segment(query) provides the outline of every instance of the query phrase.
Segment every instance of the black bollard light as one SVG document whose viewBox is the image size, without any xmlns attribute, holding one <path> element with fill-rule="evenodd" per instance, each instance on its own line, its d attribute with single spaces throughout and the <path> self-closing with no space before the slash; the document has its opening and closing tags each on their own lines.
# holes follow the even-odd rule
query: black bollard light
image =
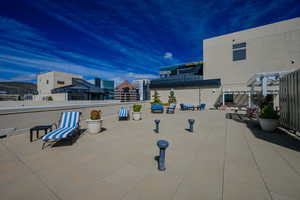
<svg viewBox="0 0 300 200">
<path fill-rule="evenodd" d="M 193 127 L 195 120 L 193 119 L 188 119 L 189 127 L 189 131 L 192 132 L 193 132 Z"/>
<path fill-rule="evenodd" d="M 159 155 L 157 158 L 158 164 L 158 168 L 161 172 L 162 171 L 166 170 L 165 163 L 165 153 L 166 149 L 169 145 L 169 143 L 165 140 L 160 140 L 157 142 L 157 146 L 158 146 L 160 150 Z"/>
<path fill-rule="evenodd" d="M 156 125 L 155 132 L 158 133 L 159 133 L 159 126 L 160 120 L 154 120 L 154 121 Z"/>
</svg>

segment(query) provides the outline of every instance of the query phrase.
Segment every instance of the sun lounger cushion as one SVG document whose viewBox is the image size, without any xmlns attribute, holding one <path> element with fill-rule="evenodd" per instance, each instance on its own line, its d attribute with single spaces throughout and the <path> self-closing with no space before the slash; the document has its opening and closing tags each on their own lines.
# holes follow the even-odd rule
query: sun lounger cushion
<svg viewBox="0 0 300 200">
<path fill-rule="evenodd" d="M 78 128 L 78 124 L 80 117 L 80 113 L 78 112 L 64 112 L 61 119 L 59 128 L 51 132 L 44 136 L 43 137 L 42 139 L 45 141 L 53 139 L 60 139 L 68 137 L 74 130 Z"/>
<path fill-rule="evenodd" d="M 119 112 L 119 117 L 128 117 L 128 115 L 129 111 L 127 109 L 121 108 Z"/>
</svg>

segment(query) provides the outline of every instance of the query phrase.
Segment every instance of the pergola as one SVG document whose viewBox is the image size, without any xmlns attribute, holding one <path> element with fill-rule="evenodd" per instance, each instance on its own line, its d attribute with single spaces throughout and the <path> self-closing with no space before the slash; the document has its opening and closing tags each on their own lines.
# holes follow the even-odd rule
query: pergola
<svg viewBox="0 0 300 200">
<path fill-rule="evenodd" d="M 229 90 L 223 91 L 223 95 L 222 102 L 224 106 L 225 104 L 225 95 L 228 94 L 248 94 L 249 98 L 248 105 L 248 107 L 252 107 L 252 103 L 251 96 L 253 94 L 262 93 L 263 96 L 266 96 L 268 94 L 278 94 L 278 89 L 268 90 L 268 86 L 279 86 L 279 81 L 281 77 L 291 72 L 292 71 L 280 71 L 278 72 L 267 72 L 257 73 L 252 76 L 247 82 L 247 87 L 249 87 L 252 89 L 248 90 L 233 90 L 235 91 Z M 255 90 L 255 87 L 261 87 L 261 90 Z"/>
<path fill-rule="evenodd" d="M 278 89 L 276 90 L 268 90 L 268 86 L 279 86 L 279 81 L 281 77 L 291 72 L 292 71 L 280 71 L 276 72 L 267 72 L 257 73 L 252 76 L 247 82 L 247 87 L 250 87 L 251 89 L 249 95 L 249 107 L 252 107 L 251 94 L 257 93 L 254 90 L 255 87 L 261 87 L 261 93 L 264 97 L 265 96 L 268 94 L 278 94 Z"/>
</svg>

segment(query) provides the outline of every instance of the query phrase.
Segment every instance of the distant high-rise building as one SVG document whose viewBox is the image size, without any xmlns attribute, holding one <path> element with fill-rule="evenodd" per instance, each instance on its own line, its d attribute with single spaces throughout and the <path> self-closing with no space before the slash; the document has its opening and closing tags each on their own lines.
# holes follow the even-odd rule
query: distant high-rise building
<svg viewBox="0 0 300 200">
<path fill-rule="evenodd" d="M 150 100 L 150 90 L 149 86 L 150 84 L 150 80 L 144 79 L 142 80 L 136 80 L 135 83 L 138 89 L 139 95 L 139 100 L 142 101 Z"/>
</svg>

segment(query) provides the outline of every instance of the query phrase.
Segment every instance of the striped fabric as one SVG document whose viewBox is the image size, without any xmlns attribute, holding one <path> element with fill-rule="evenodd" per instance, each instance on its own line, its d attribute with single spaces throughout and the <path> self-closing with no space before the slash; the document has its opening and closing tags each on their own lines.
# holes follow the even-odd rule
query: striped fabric
<svg viewBox="0 0 300 200">
<path fill-rule="evenodd" d="M 119 112 L 119 117 L 127 117 L 129 112 L 128 111 L 127 109 L 121 108 Z"/>
<path fill-rule="evenodd" d="M 78 124 L 80 116 L 80 113 L 78 112 L 64 112 L 62 116 L 59 128 L 49 133 L 42 138 L 45 141 L 53 139 L 60 139 L 65 138 L 73 131 L 77 128 L 78 128 Z"/>
</svg>

